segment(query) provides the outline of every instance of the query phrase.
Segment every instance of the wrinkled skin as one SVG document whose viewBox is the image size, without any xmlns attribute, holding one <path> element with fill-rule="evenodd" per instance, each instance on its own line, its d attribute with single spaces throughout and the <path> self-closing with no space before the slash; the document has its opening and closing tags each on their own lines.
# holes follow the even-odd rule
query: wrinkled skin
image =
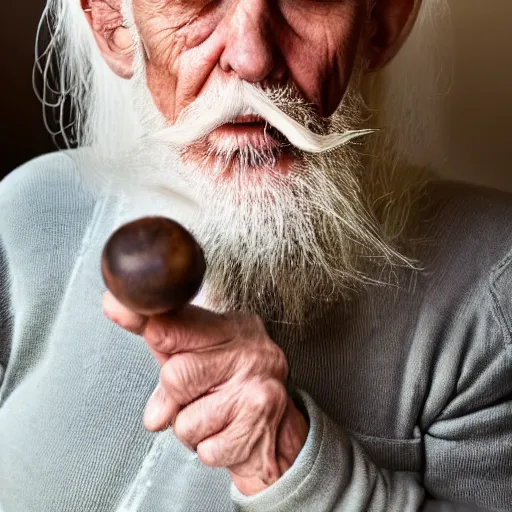
<svg viewBox="0 0 512 512">
<path fill-rule="evenodd" d="M 104 299 L 104 311 L 107 317 L 128 331 L 143 336 L 150 350 L 161 365 L 160 382 L 146 408 L 143 422 L 149 431 L 159 431 L 173 424 L 175 435 L 187 446 L 196 451 L 200 460 L 206 465 L 227 468 L 240 491 L 248 495 L 258 492 L 275 482 L 292 464 L 307 438 L 308 426 L 305 419 L 288 396 L 285 386 L 288 373 L 287 361 L 282 351 L 268 336 L 259 317 L 236 314 L 219 315 L 195 306 L 188 306 L 177 313 L 151 318 L 144 317 L 127 309 L 108 292 Z"/>
<path fill-rule="evenodd" d="M 340 103 L 351 75 L 358 41 L 362 41 L 369 70 L 376 70 L 388 61 L 399 48 L 404 27 L 410 21 L 414 0 L 380 0 L 369 14 L 365 0 L 133 0 L 134 18 L 148 54 L 147 71 L 148 85 L 159 108 L 170 121 L 175 121 L 181 110 L 194 99 L 214 76 L 235 74 L 240 79 L 256 83 L 293 80 L 307 100 L 317 107 L 322 116 L 329 116 Z M 120 0 L 82 0 L 84 7 L 90 5 L 92 12 L 88 15 L 97 40 L 108 63 L 122 76 L 131 76 L 130 34 L 123 26 Z"/>
<path fill-rule="evenodd" d="M 297 0 L 274 2 L 255 0 L 240 2 L 155 2 L 151 0 L 140 0 L 135 11 L 136 19 L 150 56 L 148 64 L 148 86 L 154 91 L 158 106 L 168 119 L 175 119 L 181 109 L 195 98 L 215 74 L 236 74 L 240 79 L 256 83 L 267 81 L 274 83 L 292 79 L 305 97 L 325 115 L 330 115 L 339 103 L 344 92 L 354 59 L 357 41 L 362 26 L 363 4 L 357 0 L 338 2 L 316 2 Z"/>
<path fill-rule="evenodd" d="M 332 114 L 342 99 L 352 72 L 360 40 L 369 71 L 378 69 L 397 52 L 413 17 L 413 0 L 380 0 L 369 13 L 367 2 L 360 0 L 133 0 L 134 18 L 146 51 L 147 84 L 158 108 L 170 122 L 175 122 L 181 111 L 207 88 L 210 80 L 234 78 L 263 85 L 284 83 L 290 79 L 323 117 Z M 155 432 L 172 424 L 179 439 L 195 451 L 205 464 L 229 468 L 236 487 L 247 496 L 258 493 L 276 481 L 292 465 L 307 439 L 308 422 L 287 394 L 285 385 L 288 369 L 285 355 L 269 337 L 259 317 L 234 314 L 219 315 L 192 305 L 178 314 L 148 319 L 128 310 L 107 292 L 104 299 L 104 313 L 123 328 L 142 336 L 161 366 L 160 384 L 149 403 L 144 418 L 145 427 Z M 119 0 L 82 0 L 100 51 L 114 72 L 127 79 L 132 75 L 133 51 L 130 31 L 123 26 Z M 237 140 L 243 140 L 244 126 L 240 126 Z"/>
</svg>

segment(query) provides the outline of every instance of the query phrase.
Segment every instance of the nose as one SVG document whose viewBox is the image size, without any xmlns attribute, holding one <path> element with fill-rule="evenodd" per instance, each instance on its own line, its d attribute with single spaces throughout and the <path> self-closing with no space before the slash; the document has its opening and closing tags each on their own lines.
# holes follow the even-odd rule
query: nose
<svg viewBox="0 0 512 512">
<path fill-rule="evenodd" d="M 284 74 L 282 60 L 272 29 L 272 14 L 268 4 L 269 0 L 238 0 L 232 8 L 230 15 L 226 21 L 227 25 L 225 47 L 220 59 L 220 65 L 223 71 L 236 73 L 241 80 L 255 83 L 264 81 L 268 79 L 281 79 Z"/>
</svg>

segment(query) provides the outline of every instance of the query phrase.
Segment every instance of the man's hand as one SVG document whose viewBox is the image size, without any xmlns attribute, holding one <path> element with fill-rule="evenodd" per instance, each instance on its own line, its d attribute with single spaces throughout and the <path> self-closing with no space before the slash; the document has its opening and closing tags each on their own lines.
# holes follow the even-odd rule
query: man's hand
<svg viewBox="0 0 512 512">
<path fill-rule="evenodd" d="M 308 432 L 307 422 L 288 395 L 285 385 L 288 374 L 288 365 L 284 353 L 268 336 L 262 322 L 258 317 L 238 314 L 217 314 L 195 306 L 188 306 L 176 313 L 148 318 L 133 312 L 118 302 L 111 293 L 106 292 L 103 305 L 106 316 L 126 330 L 143 336 L 151 351 L 161 365 L 160 382 L 148 403 L 144 416 L 144 424 L 149 431 L 159 431 L 173 425 L 175 435 L 187 446 L 196 451 L 200 460 L 206 465 L 228 468 L 235 484 L 242 493 L 248 495 L 256 494 L 272 484 L 291 466 L 305 443 Z"/>
</svg>

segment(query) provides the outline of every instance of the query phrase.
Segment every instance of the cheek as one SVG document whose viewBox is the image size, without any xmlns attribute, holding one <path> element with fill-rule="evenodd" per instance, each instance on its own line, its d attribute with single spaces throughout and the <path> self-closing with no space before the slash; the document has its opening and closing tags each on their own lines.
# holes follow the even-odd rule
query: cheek
<svg viewBox="0 0 512 512">
<path fill-rule="evenodd" d="M 310 20 L 300 19 L 289 22 L 293 29 L 282 43 L 283 54 L 292 78 L 309 101 L 317 106 L 321 115 L 328 118 L 338 107 L 344 95 L 353 70 L 359 42 L 362 32 L 362 17 L 356 7 L 351 8 L 347 5 L 345 9 L 321 18 Z"/>
<path fill-rule="evenodd" d="M 270 23 L 275 45 L 275 51 L 281 55 L 286 71 L 309 102 L 317 106 L 320 114 L 326 117 L 334 112 L 342 99 L 352 72 L 359 38 L 362 32 L 363 11 L 360 0 L 346 0 L 329 5 L 322 9 L 316 4 L 313 10 L 311 0 L 283 0 L 279 12 L 272 17 Z M 225 18 L 227 10 L 217 6 L 204 16 L 204 10 L 197 22 L 198 14 L 192 7 L 171 7 L 168 2 L 164 11 L 142 8 L 136 22 L 150 58 L 146 63 L 147 83 L 158 108 L 167 119 L 173 123 L 183 107 L 195 99 L 219 65 L 219 60 L 225 47 L 229 42 L 230 25 Z"/>
<path fill-rule="evenodd" d="M 146 74 L 147 86 L 157 107 L 167 120 L 174 121 L 177 114 L 175 102 L 177 83 L 177 78 L 176 74 L 172 72 L 172 69 L 160 66 L 149 60 L 146 64 Z"/>
<path fill-rule="evenodd" d="M 343 42 L 338 42 L 338 46 L 330 45 L 331 51 L 328 52 L 328 64 L 326 67 L 327 72 L 324 72 L 322 78 L 322 104 L 324 111 L 324 115 L 329 116 L 337 109 L 341 102 L 345 93 L 354 70 L 358 53 L 358 46 L 360 39 L 360 30 L 354 30 L 345 38 Z"/>
<path fill-rule="evenodd" d="M 179 65 L 180 59 L 187 47 L 187 38 L 182 28 L 194 18 L 195 13 L 192 9 L 175 11 L 166 9 L 165 12 L 151 11 L 147 7 L 139 9 L 139 13 L 135 15 L 135 19 L 146 55 L 145 67 L 147 84 L 157 107 L 168 120 L 174 121 L 179 112 L 176 104 L 177 90 L 179 86 Z"/>
</svg>

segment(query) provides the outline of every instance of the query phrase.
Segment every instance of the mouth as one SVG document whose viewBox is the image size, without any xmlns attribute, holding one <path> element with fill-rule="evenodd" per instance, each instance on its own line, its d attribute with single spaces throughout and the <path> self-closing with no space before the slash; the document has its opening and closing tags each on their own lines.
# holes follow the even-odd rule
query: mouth
<svg viewBox="0 0 512 512">
<path fill-rule="evenodd" d="M 261 116 L 255 115 L 241 115 L 243 116 L 239 116 L 229 124 L 235 125 L 244 124 L 265 124 L 266 122 Z"/>
<path fill-rule="evenodd" d="M 223 171 L 215 174 L 215 180 L 225 180 L 238 176 L 242 173 L 246 179 L 256 179 L 255 183 L 260 179 L 263 171 L 271 170 L 282 175 L 288 174 L 292 169 L 298 157 L 292 145 L 284 135 L 272 126 L 263 118 L 257 115 L 242 115 L 218 127 L 200 141 L 187 147 L 182 153 L 182 158 L 186 161 L 194 161 L 200 164 L 200 168 L 208 175 L 211 170 L 215 170 L 220 161 Z"/>
<path fill-rule="evenodd" d="M 256 150 L 269 151 L 273 151 L 283 149 L 290 144 L 286 137 L 277 130 L 261 117 L 256 115 L 245 115 L 238 117 L 232 121 L 221 126 L 214 130 L 208 137 L 209 142 L 220 148 L 229 146 L 241 148 L 251 146 Z"/>
</svg>

